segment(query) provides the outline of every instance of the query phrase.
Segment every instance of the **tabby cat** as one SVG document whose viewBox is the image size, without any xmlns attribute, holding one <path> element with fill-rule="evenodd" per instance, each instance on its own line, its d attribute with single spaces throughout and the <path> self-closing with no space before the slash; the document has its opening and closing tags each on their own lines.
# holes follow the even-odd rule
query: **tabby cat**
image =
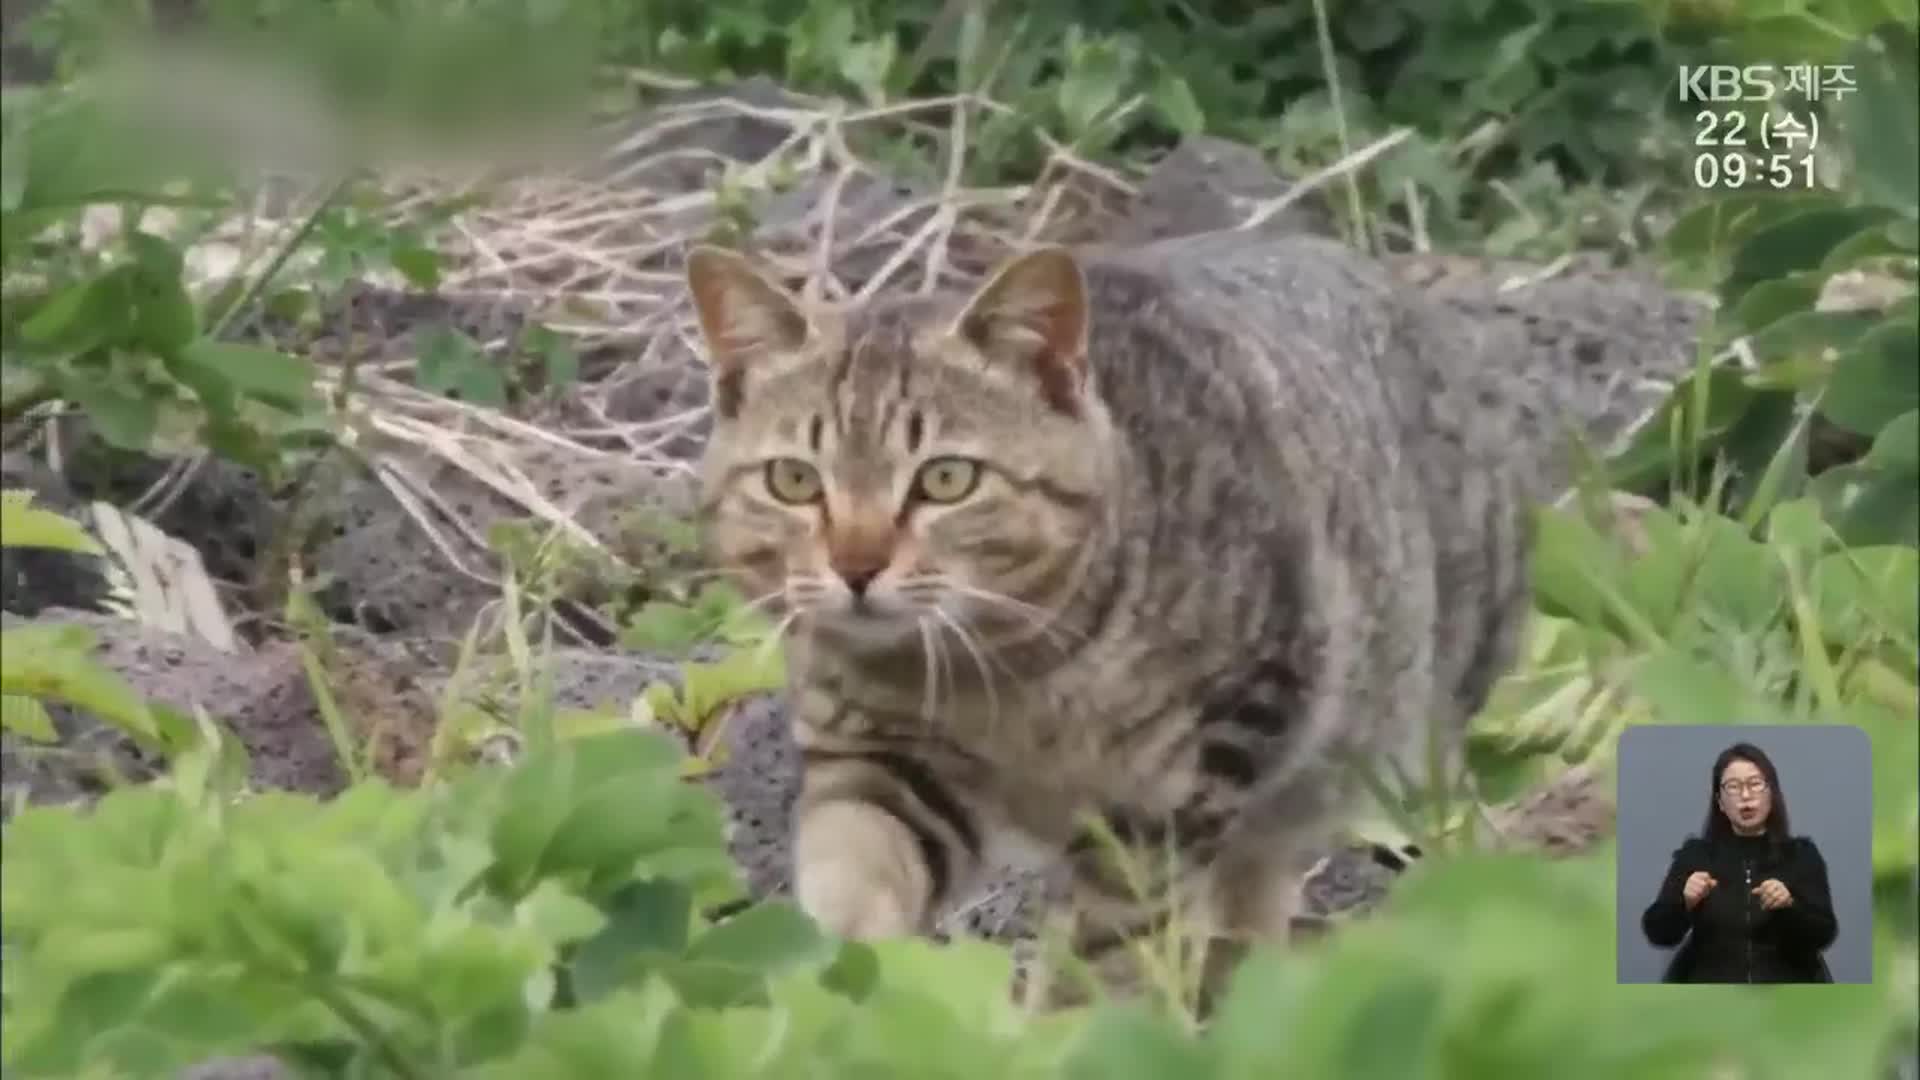
<svg viewBox="0 0 1920 1080">
<path fill-rule="evenodd" d="M 1082 949 L 1146 929 L 1174 904 L 1217 936 L 1284 937 L 1307 862 L 1362 801 L 1351 762 L 1420 779 L 1458 752 L 1458 732 L 1509 660 L 1526 604 L 1525 520 L 1533 482 L 1510 443 L 1514 400 L 1466 345 L 1473 331 L 1392 284 L 1371 262 L 1331 241 L 1219 232 L 1120 252 L 1042 248 L 1011 258 L 970 295 L 889 297 L 843 310 L 805 304 L 750 257 L 703 246 L 686 268 L 712 378 L 714 425 L 703 463 L 702 525 L 713 560 L 784 624 L 803 777 L 793 845 L 797 902 L 827 928 L 858 939 L 925 932 L 938 909 L 998 865 L 1052 855 L 1072 862 Z M 1173 868 L 1147 885 L 1115 872 L 1111 841 L 1145 856 L 1133 864 Z"/>
</svg>

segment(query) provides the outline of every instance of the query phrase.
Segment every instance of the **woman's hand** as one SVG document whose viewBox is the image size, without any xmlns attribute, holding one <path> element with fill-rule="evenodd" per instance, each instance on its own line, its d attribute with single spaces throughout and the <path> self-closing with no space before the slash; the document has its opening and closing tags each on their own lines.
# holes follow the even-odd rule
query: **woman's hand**
<svg viewBox="0 0 1920 1080">
<path fill-rule="evenodd" d="M 1793 903 L 1792 895 L 1781 881 L 1769 878 L 1765 880 L 1753 889 L 1752 893 L 1759 897 L 1762 910 L 1770 911 L 1789 906 Z"/>
<path fill-rule="evenodd" d="M 1686 907 L 1690 910 L 1696 907 L 1704 896 L 1717 885 L 1717 881 L 1707 871 L 1694 871 L 1687 879 L 1683 887 L 1683 897 Z M 1770 882 L 1777 885 L 1779 882 Z"/>
</svg>

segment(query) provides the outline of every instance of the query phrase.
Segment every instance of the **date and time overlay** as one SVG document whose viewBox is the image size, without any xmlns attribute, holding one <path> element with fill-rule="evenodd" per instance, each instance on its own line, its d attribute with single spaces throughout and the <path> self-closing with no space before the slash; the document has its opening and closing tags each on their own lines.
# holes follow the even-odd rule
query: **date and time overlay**
<svg viewBox="0 0 1920 1080">
<path fill-rule="evenodd" d="M 1696 187 L 1717 190 L 1807 190 L 1816 187 L 1815 151 L 1820 143 L 1820 115 L 1811 109 L 1797 112 L 1786 105 L 1795 99 L 1805 102 L 1838 101 L 1855 90 L 1852 67 L 1847 65 L 1687 65 L 1679 70 L 1681 102 L 1698 105 L 1694 116 L 1692 174 Z"/>
</svg>

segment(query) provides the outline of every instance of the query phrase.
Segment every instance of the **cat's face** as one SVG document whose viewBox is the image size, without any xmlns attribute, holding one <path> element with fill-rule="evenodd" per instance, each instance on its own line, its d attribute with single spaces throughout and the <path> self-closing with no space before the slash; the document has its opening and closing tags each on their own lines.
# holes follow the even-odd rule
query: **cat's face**
<svg viewBox="0 0 1920 1080">
<path fill-rule="evenodd" d="M 703 248 L 689 260 L 688 274 L 714 375 L 714 427 L 703 463 L 705 532 L 711 556 L 767 610 L 805 620 L 810 630 L 853 650 L 917 648 L 932 635 L 964 637 L 1035 631 L 1073 582 L 1106 506 L 1111 460 L 1108 421 L 1087 383 L 1085 295 L 1077 266 L 1063 252 L 1043 251 L 1013 262 L 963 305 L 910 299 L 847 312 L 809 312 L 740 256 Z"/>
</svg>

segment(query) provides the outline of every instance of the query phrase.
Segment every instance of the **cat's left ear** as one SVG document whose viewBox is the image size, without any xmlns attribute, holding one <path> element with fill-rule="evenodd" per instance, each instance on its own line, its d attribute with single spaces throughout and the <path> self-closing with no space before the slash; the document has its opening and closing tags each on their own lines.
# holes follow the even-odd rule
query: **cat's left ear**
<svg viewBox="0 0 1920 1080">
<path fill-rule="evenodd" d="M 993 363 L 1018 365 L 1032 371 L 1050 405 L 1068 415 L 1079 415 L 1086 385 L 1089 314 L 1084 276 L 1076 259 L 1063 247 L 1045 247 L 1017 256 L 997 270 L 968 303 L 955 325 L 955 332 Z"/>
<path fill-rule="evenodd" d="M 717 407 L 725 416 L 737 411 L 746 371 L 761 361 L 801 349 L 809 335 L 812 324 L 796 300 L 745 255 L 702 244 L 688 254 L 685 272 L 715 380 Z"/>
</svg>

